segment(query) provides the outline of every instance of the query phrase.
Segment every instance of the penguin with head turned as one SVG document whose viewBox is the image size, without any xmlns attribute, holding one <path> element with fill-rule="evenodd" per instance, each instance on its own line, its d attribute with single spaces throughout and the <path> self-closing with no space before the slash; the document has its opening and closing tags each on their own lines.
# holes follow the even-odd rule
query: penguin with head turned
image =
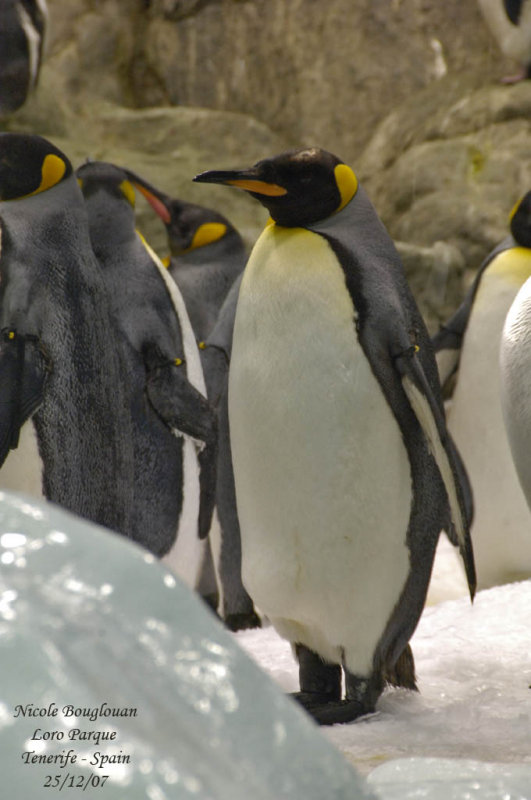
<svg viewBox="0 0 531 800">
<path fill-rule="evenodd" d="M 36 86 L 41 65 L 45 31 L 47 23 L 47 9 L 45 0 L 2 0 L 0 15 L 0 115 L 13 112 L 23 105 L 28 95 Z"/>
<path fill-rule="evenodd" d="M 0 465 L 4 462 L 11 448 L 16 448 L 21 427 L 30 416 L 35 427 L 41 465 L 44 497 L 86 518 L 124 534 L 129 535 L 133 466 L 130 423 L 126 410 L 126 376 L 115 346 L 115 333 L 103 278 L 91 247 L 85 204 L 70 163 L 62 152 L 40 136 L 1 133 L 0 144 Z"/>
<path fill-rule="evenodd" d="M 235 308 L 236 288 L 247 259 L 244 243 L 239 233 L 224 216 L 213 210 L 168 196 L 128 169 L 128 178 L 147 200 L 166 226 L 171 252 L 169 271 L 182 293 L 201 352 L 208 397 L 218 411 L 218 452 L 216 490 L 216 514 L 210 536 L 215 563 L 209 557 L 205 560 L 201 578 L 205 594 L 212 597 L 212 604 L 218 607 L 228 627 L 234 630 L 259 625 L 259 620 L 251 600 L 241 581 L 241 551 L 240 534 L 234 492 L 234 484 L 227 415 L 228 368 Z M 216 597 L 212 589 L 217 581 L 220 595 Z"/>
<path fill-rule="evenodd" d="M 449 429 L 465 462 L 474 493 L 475 513 L 472 530 L 479 588 L 485 588 L 531 576 L 531 539 L 528 531 L 531 521 L 529 510 L 517 476 L 504 424 L 500 394 L 503 384 L 498 364 L 502 332 L 506 316 L 521 287 L 531 275 L 531 191 L 516 204 L 510 216 L 510 234 L 484 260 L 461 305 L 452 317 L 433 338 L 442 384 L 455 376 L 455 386 L 447 414 Z"/>
<path fill-rule="evenodd" d="M 241 529 L 244 584 L 258 606 L 294 648 L 299 661 L 300 692 L 295 696 L 319 723 L 347 722 L 373 710 L 386 682 L 415 688 L 413 657 L 408 643 L 423 607 L 440 529 L 451 529 L 462 547 L 472 594 L 476 580 L 468 528 L 472 507 L 464 469 L 447 431 L 431 342 L 407 284 L 398 254 L 352 169 L 335 156 L 317 147 L 266 158 L 247 170 L 202 172 L 195 181 L 233 185 L 249 192 L 268 209 L 271 217 L 251 254 L 242 279 L 236 312 L 229 381 L 229 416 L 237 502 Z M 346 697 L 341 698 L 341 668 L 345 674 Z"/>
<path fill-rule="evenodd" d="M 518 62 L 521 67 L 520 71 L 514 75 L 508 76 L 501 80 L 505 83 L 515 83 L 531 77 L 531 0 L 478 0 L 480 8 L 486 22 L 504 55 Z"/>
<path fill-rule="evenodd" d="M 135 460 L 133 518 L 134 524 L 133 537 L 159 557 L 164 557 L 194 585 L 202 549 L 199 540 L 208 534 L 214 501 L 215 481 L 216 432 L 215 416 L 205 397 L 205 389 L 199 354 L 181 296 L 155 254 L 135 229 L 135 192 L 124 171 L 114 165 L 102 162 L 89 162 L 79 168 L 76 173 L 86 204 L 92 248 L 101 266 L 111 303 L 113 316 L 122 335 L 121 347 L 129 374 L 133 448 Z M 185 482 L 189 493 L 199 497 L 199 507 L 191 511 L 195 518 L 184 519 L 183 508 Z M 197 461 L 200 467 L 199 486 L 193 482 L 197 477 Z M 185 471 L 193 472 L 189 486 Z"/>
<path fill-rule="evenodd" d="M 136 174 L 128 170 L 127 174 L 134 186 L 141 192 L 164 223 L 167 231 L 171 254 L 168 267 L 170 273 L 178 285 L 183 297 L 198 342 L 203 342 L 212 330 L 222 305 L 232 285 L 245 266 L 247 255 L 243 241 L 239 233 L 225 217 L 214 210 L 171 197 L 157 189 Z"/>
</svg>

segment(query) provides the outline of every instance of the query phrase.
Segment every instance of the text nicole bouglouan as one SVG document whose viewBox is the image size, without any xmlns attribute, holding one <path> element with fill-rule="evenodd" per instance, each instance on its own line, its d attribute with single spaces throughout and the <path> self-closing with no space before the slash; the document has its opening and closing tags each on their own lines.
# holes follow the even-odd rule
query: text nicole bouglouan
<svg viewBox="0 0 531 800">
<path fill-rule="evenodd" d="M 53 702 L 46 706 L 38 706 L 31 704 L 15 705 L 13 718 L 25 723 L 21 756 L 22 765 L 26 768 L 35 770 L 36 782 L 45 788 L 58 790 L 71 789 L 103 788 L 108 779 L 117 774 L 117 765 L 131 765 L 131 756 L 120 747 L 119 732 L 115 727 L 120 719 L 139 716 L 136 707 L 113 707 L 106 703 L 93 707 L 59 706 Z"/>
</svg>

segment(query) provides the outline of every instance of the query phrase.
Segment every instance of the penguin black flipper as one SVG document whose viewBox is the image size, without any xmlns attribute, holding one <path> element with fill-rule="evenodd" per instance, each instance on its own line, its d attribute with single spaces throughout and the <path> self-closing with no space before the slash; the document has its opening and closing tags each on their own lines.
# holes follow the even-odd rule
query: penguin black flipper
<svg viewBox="0 0 531 800">
<path fill-rule="evenodd" d="M 207 400 L 188 380 L 184 373 L 174 361 L 161 362 L 158 350 L 155 345 L 148 345 L 143 349 L 147 374 L 146 383 L 146 395 L 153 408 L 166 425 L 176 434 L 189 436 L 202 444 L 198 457 L 200 469 L 200 504 L 198 530 L 200 539 L 206 538 L 210 528 L 215 502 L 217 443 L 217 427 L 215 414 Z"/>
<path fill-rule="evenodd" d="M 439 468 L 448 496 L 451 513 L 451 520 L 454 536 L 457 540 L 465 568 L 471 600 L 476 592 L 476 573 L 469 528 L 472 518 L 472 494 L 466 474 L 453 442 L 446 428 L 444 417 L 434 396 L 416 352 L 415 346 L 410 346 L 394 356 L 395 363 L 402 380 L 402 385 L 414 412 L 423 430 L 432 454 Z"/>
<path fill-rule="evenodd" d="M 359 337 L 368 359 L 383 385 L 389 381 L 388 391 L 395 393 L 399 385 L 404 392 L 410 407 L 416 417 L 440 472 L 449 502 L 451 517 L 447 522 L 449 539 L 459 545 L 472 598 L 476 588 L 476 577 L 469 528 L 473 515 L 472 491 L 463 465 L 452 440 L 447 431 L 442 400 L 436 393 L 440 390 L 437 375 L 433 373 L 432 357 L 427 358 L 430 343 L 422 321 L 407 289 L 400 260 L 364 191 L 359 187 L 354 200 L 345 207 L 341 213 L 307 227 L 326 238 L 344 265 L 347 285 L 355 298 L 354 305 L 360 310 L 357 324 Z M 392 282 L 392 291 L 395 296 L 395 304 L 381 307 L 377 315 L 368 316 L 364 307 L 364 292 L 381 293 L 380 286 L 390 278 Z M 382 240 L 382 248 L 379 254 L 381 264 L 375 258 L 371 271 L 359 278 L 357 261 L 366 258 L 370 246 L 370 235 L 373 241 Z M 392 375 L 386 368 L 382 353 L 390 354 L 393 364 Z M 412 332 L 419 337 L 420 352 L 411 337 Z M 359 229 L 363 226 L 366 239 L 361 237 Z"/>
<path fill-rule="evenodd" d="M 476 275 L 461 304 L 450 319 L 446 321 L 432 338 L 432 342 L 437 359 L 440 382 L 443 389 L 459 367 L 461 348 L 477 292 L 484 272 L 498 254 L 517 245 L 513 236 L 508 236 L 493 249 L 486 257 L 481 264 Z"/>
<path fill-rule="evenodd" d="M 5 398 L 0 405 L 0 467 L 4 462 L 10 449 L 16 449 L 21 428 L 25 421 L 35 412 L 42 402 L 49 367 L 41 351 L 36 345 L 38 341 L 36 337 L 22 336 L 11 330 L 2 332 L 2 341 L 0 347 L 0 383 L 4 388 Z"/>
</svg>

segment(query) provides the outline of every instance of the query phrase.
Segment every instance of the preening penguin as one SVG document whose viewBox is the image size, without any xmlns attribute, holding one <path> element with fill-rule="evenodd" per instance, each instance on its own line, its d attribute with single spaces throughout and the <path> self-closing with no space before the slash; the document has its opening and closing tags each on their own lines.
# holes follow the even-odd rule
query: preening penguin
<svg viewBox="0 0 531 800">
<path fill-rule="evenodd" d="M 198 350 L 182 299 L 155 255 L 135 230 L 134 204 L 135 192 L 124 171 L 114 165 L 101 162 L 89 162 L 78 169 L 76 173 L 86 202 L 92 246 L 102 269 L 112 306 L 113 315 L 121 334 L 121 349 L 128 368 L 130 390 L 129 403 L 135 464 L 134 500 L 131 512 L 133 537 L 160 558 L 183 546 L 177 535 L 183 505 L 184 449 L 183 436 L 189 437 L 188 445 L 199 452 L 201 494 L 198 519 L 188 525 L 192 539 L 196 543 L 192 576 L 186 576 L 194 584 L 200 558 L 199 535 L 203 537 L 208 533 L 214 500 L 216 441 L 215 417 L 205 397 L 205 389 Z"/>
<path fill-rule="evenodd" d="M 300 692 L 297 698 L 320 723 L 346 722 L 373 710 L 386 681 L 414 688 L 413 657 L 408 644 L 422 610 L 440 529 L 454 527 L 465 560 L 472 594 L 476 583 L 468 526 L 472 506 L 464 471 L 446 428 L 434 357 L 427 331 L 406 282 L 398 254 L 353 171 L 338 158 L 316 147 L 265 159 L 248 170 L 207 172 L 195 177 L 200 182 L 229 184 L 246 190 L 267 207 L 272 217 L 251 253 L 242 281 L 236 314 L 229 382 L 229 413 L 238 510 L 241 525 L 244 586 L 281 635 L 292 642 L 299 660 Z M 346 697 L 341 700 L 341 667 L 345 671 Z"/>
<path fill-rule="evenodd" d="M 204 341 L 214 326 L 223 303 L 232 285 L 245 266 L 247 256 L 242 238 L 236 229 L 224 216 L 213 210 L 168 196 L 131 171 L 126 171 L 133 184 L 145 197 L 166 226 L 171 253 L 169 271 L 179 287 L 184 299 L 193 329 L 199 342 Z"/>
<path fill-rule="evenodd" d="M 506 83 L 514 83 L 530 77 L 531 61 L 531 0 L 478 0 L 480 8 L 486 21 L 500 48 L 506 56 L 518 62 L 521 66 L 521 70 L 518 74 L 501 79 Z"/>
<path fill-rule="evenodd" d="M 465 462 L 474 493 L 475 516 L 472 530 L 479 588 L 485 588 L 531 575 L 531 538 L 529 534 L 531 516 L 515 470 L 503 418 L 500 393 L 505 388 L 498 365 L 500 345 L 505 318 L 520 288 L 531 275 L 531 191 L 514 207 L 510 220 L 511 234 L 490 253 L 481 265 L 473 283 L 457 311 L 433 339 L 438 361 L 442 355 L 445 360 L 441 367 L 441 382 L 447 379 L 450 368 L 457 371 L 457 380 L 448 414 L 448 427 Z"/>
<path fill-rule="evenodd" d="M 0 19 L 0 115 L 17 110 L 25 101 L 29 92 L 34 88 L 37 82 L 42 58 L 43 46 L 47 17 L 47 9 L 45 0 L 2 0 Z"/>
<path fill-rule="evenodd" d="M 1 238 L 0 261 L 0 465 L 4 462 L 10 448 L 16 447 L 21 426 L 32 414 L 43 471 L 43 490 L 45 497 L 86 518 L 128 535 L 133 473 L 130 422 L 124 413 L 126 376 L 114 345 L 115 333 L 103 280 L 90 243 L 85 205 L 69 161 L 54 145 L 38 136 L 4 133 L 0 134 L 0 220 Z"/>
</svg>

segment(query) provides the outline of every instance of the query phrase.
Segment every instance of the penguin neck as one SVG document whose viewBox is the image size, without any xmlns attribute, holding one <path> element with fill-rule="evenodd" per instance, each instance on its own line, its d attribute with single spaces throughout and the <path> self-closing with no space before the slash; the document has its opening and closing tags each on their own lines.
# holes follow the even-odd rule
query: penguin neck
<svg viewBox="0 0 531 800">
<path fill-rule="evenodd" d="M 236 231 L 230 231 L 221 238 L 208 244 L 183 253 L 173 247 L 171 259 L 177 268 L 181 265 L 202 267 L 206 265 L 210 267 L 215 263 L 217 268 L 224 266 L 238 270 L 238 264 L 242 269 L 246 259 L 245 249 L 242 239 Z"/>
</svg>

